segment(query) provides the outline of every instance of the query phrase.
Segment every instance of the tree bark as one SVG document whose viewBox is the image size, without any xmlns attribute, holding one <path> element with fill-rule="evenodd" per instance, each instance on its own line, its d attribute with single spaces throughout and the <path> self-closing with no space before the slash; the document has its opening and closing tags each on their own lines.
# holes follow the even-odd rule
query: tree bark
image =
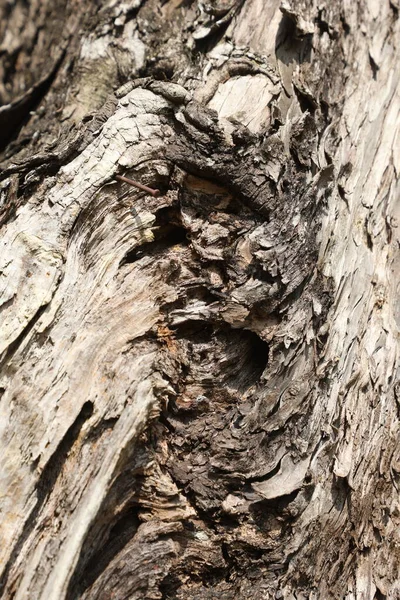
<svg viewBox="0 0 400 600">
<path fill-rule="evenodd" d="M 11 0 L 1 6 L 0 122 L 2 129 L 0 295 L 1 598 L 17 600 L 201 599 L 376 600 L 400 598 L 400 474 L 398 352 L 400 112 L 399 6 L 397 0 L 220 0 L 208 4 L 199 0 L 142 0 L 82 2 L 71 0 Z M 114 177 L 123 175 L 162 192 L 156 198 Z"/>
</svg>

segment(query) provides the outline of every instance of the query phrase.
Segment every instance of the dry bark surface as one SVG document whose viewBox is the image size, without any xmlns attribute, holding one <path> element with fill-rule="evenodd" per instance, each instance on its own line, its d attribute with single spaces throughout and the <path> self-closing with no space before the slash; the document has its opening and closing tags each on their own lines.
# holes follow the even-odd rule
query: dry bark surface
<svg viewBox="0 0 400 600">
<path fill-rule="evenodd" d="M 379 600 L 400 599 L 400 453 L 399 314 L 400 28 L 398 0 L 141 0 L 82 2 L 75 0 L 4 0 L 0 6 L 1 173 L 0 178 L 0 430 L 0 597 L 5 600 L 270 600 Z M 114 179 L 121 174 L 162 191 L 156 198 Z"/>
</svg>

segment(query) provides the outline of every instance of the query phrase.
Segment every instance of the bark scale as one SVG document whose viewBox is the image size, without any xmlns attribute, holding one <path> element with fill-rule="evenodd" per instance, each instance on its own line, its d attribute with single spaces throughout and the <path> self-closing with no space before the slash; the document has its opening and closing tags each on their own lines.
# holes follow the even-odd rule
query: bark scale
<svg viewBox="0 0 400 600">
<path fill-rule="evenodd" d="M 17 0 L 3 5 L 1 19 L 0 120 L 3 130 L 1 166 L 1 400 L 0 546 L 1 598 L 17 600 L 255 598 L 376 600 L 400 598 L 399 563 L 400 483 L 398 354 L 399 220 L 399 7 L 395 1 L 223 0 L 214 3 L 150 0 L 88 2 Z M 157 199 L 114 179 L 121 174 L 162 191 Z"/>
</svg>

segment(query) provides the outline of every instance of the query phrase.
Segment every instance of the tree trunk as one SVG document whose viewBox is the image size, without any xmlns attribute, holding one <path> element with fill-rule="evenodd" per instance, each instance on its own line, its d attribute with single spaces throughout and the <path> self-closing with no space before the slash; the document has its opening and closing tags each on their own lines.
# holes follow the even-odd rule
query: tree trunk
<svg viewBox="0 0 400 600">
<path fill-rule="evenodd" d="M 1 598 L 17 600 L 202 599 L 375 600 L 400 598 L 400 474 L 398 354 L 399 230 L 399 147 L 400 73 L 398 0 L 219 0 L 208 4 L 199 0 L 96 0 L 9 0 L 1 5 L 0 123 L 2 132 L 0 295 L 1 417 Z M 114 178 L 119 174 L 161 191 L 158 198 Z"/>
</svg>

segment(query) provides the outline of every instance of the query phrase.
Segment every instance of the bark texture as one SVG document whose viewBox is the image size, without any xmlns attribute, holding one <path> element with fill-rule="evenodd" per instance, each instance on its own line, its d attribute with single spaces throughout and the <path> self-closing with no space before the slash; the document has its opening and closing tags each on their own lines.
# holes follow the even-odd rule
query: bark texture
<svg viewBox="0 0 400 600">
<path fill-rule="evenodd" d="M 400 599 L 400 453 L 399 314 L 400 29 L 398 0 L 196 0 L 141 0 L 82 2 L 75 0 L 10 0 L 0 5 L 0 123 L 2 130 L 0 294 L 0 429 L 0 543 L 1 598 L 5 600 L 220 600 L 318 599 L 375 600 Z M 119 173 L 162 190 L 157 199 L 113 179 Z"/>
</svg>

